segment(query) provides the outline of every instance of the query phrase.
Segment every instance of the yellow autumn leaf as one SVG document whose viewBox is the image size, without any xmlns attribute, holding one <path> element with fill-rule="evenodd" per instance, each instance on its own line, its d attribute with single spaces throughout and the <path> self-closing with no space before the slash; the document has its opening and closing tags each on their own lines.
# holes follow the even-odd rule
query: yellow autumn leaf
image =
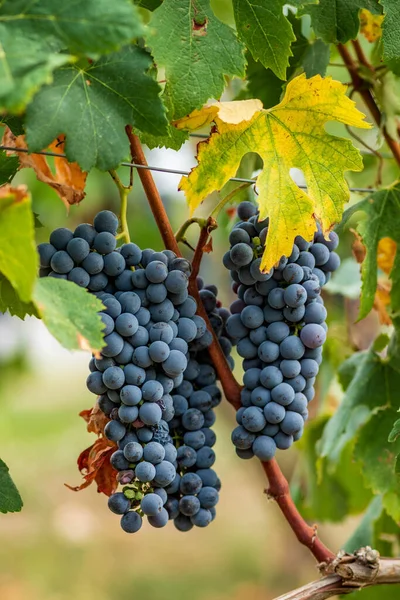
<svg viewBox="0 0 400 600">
<path fill-rule="evenodd" d="M 350 140 L 332 136 L 325 131 L 325 124 L 330 121 L 337 121 L 355 127 L 370 128 L 362 113 L 355 108 L 355 103 L 345 95 L 346 86 L 330 78 L 315 77 L 308 79 L 301 75 L 292 80 L 288 85 L 282 102 L 273 108 L 257 110 L 249 120 L 248 104 L 245 111 L 245 120 L 236 124 L 227 123 L 223 116 L 230 112 L 221 108 L 225 104 L 213 105 L 213 111 L 219 110 L 214 116 L 215 130 L 207 141 L 198 145 L 198 164 L 188 176 L 181 179 L 180 189 L 184 190 L 192 213 L 211 192 L 221 189 L 229 179 L 235 175 L 243 156 L 249 152 L 258 153 L 263 161 L 263 168 L 257 179 L 260 219 L 270 218 L 269 230 L 261 267 L 266 272 L 284 255 L 290 255 L 295 235 L 302 235 L 306 240 L 311 240 L 316 229 L 316 219 L 320 223 L 325 234 L 340 220 L 349 192 L 343 173 L 347 170 L 359 171 L 363 168 L 361 155 Z M 308 187 L 307 193 L 300 189 L 291 178 L 290 171 L 294 166 L 302 170 Z M 209 115 L 211 107 L 205 107 L 204 111 Z M 186 120 L 186 126 L 190 127 L 190 116 Z M 201 110 L 196 113 L 196 120 L 200 118 Z M 240 103 L 235 102 L 235 114 Z"/>
<path fill-rule="evenodd" d="M 381 25 L 385 15 L 372 14 L 368 9 L 362 9 L 360 12 L 360 30 L 361 32 L 369 42 L 374 42 L 381 37 L 382 33 Z"/>
<path fill-rule="evenodd" d="M 397 248 L 397 243 L 389 237 L 386 237 L 379 240 L 377 252 L 377 260 L 379 268 L 385 273 L 389 275 L 392 270 L 396 254 Z"/>
</svg>

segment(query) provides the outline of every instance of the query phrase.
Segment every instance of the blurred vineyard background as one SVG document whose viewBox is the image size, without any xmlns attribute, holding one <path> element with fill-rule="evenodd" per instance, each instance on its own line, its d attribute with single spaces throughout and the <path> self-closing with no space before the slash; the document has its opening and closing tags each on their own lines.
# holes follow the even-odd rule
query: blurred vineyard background
<svg viewBox="0 0 400 600">
<path fill-rule="evenodd" d="M 217 410 L 217 471 L 223 484 L 216 520 L 208 529 L 182 534 L 171 525 L 160 531 L 145 526 L 136 536 L 128 536 L 120 529 L 117 517 L 108 511 L 105 497 L 98 494 L 93 486 L 77 494 L 62 485 L 81 483 L 75 460 L 81 451 L 95 441 L 77 414 L 93 404 L 93 397 L 85 387 L 89 354 L 67 352 L 52 338 L 40 321 L 29 317 L 25 323 L 5 315 L 0 316 L 0 454 L 9 466 L 25 503 L 21 514 L 0 515 L 0 600 L 129 600 L 136 598 L 143 600 L 268 600 L 318 576 L 312 556 L 298 544 L 276 506 L 263 494 L 266 482 L 258 462 L 238 460 L 230 443 L 230 432 L 234 425 L 233 409 L 224 402 Z M 359 267 L 352 253 L 353 233 L 344 234 L 339 249 L 343 263 L 324 292 L 329 314 L 329 334 L 311 415 L 313 419 L 304 440 L 289 452 L 279 452 L 277 457 L 292 485 L 293 494 L 307 516 L 318 524 L 319 533 L 332 549 L 342 547 L 358 522 L 358 517 L 348 518 L 341 524 L 323 522 L 325 504 L 335 507 L 338 522 L 344 513 L 360 511 L 369 503 L 370 493 L 364 490 L 360 473 L 356 497 L 348 495 L 346 477 L 354 477 L 354 470 L 342 473 L 343 481 L 318 483 L 313 449 L 326 417 L 334 410 L 343 395 L 335 374 L 338 365 L 355 350 L 368 347 L 381 326 L 375 309 L 365 320 L 356 324 L 360 287 Z M 73 229 L 79 222 L 91 222 L 96 211 L 107 208 L 118 213 L 118 193 L 109 175 L 98 172 L 89 175 L 86 199 L 67 214 L 64 206 L 52 190 L 37 181 L 32 173 L 21 171 L 14 182 L 28 184 L 33 198 L 33 208 L 43 226 L 37 229 L 37 242 L 47 241 L 52 228 L 63 226 Z M 129 201 L 129 222 L 132 240 L 144 248 L 162 249 L 162 243 L 148 208 L 137 174 Z M 201 274 L 207 282 L 217 283 L 224 306 L 234 299 L 221 258 L 226 249 L 232 213 L 226 210 L 213 237 L 214 253 L 205 257 Z M 189 215 L 183 194 L 176 192 L 180 176 L 154 173 L 175 231 Z M 179 152 L 156 150 L 147 152 L 149 164 L 178 169 L 188 169 L 195 164 L 196 140 L 191 140 Z M 364 174 L 351 174 L 348 179 L 351 186 L 374 186 L 378 164 L 376 156 L 366 154 Z M 386 160 L 382 181 L 395 179 L 394 165 Z M 377 144 L 376 129 L 362 134 L 369 144 Z M 224 2 L 217 2 L 216 12 L 229 23 Z M 344 69 L 332 66 L 328 73 L 343 81 Z M 207 215 L 216 199 L 209 199 L 199 213 Z M 332 132 L 349 137 L 343 127 L 336 125 Z M 234 81 L 227 97 L 233 98 L 237 92 Z M 130 171 L 125 168 L 120 175 L 127 181 Z M 188 235 L 194 244 L 197 230 Z M 361 593 L 362 600 L 368 600 L 369 592 Z M 353 193 L 352 202 L 360 197 Z"/>
</svg>

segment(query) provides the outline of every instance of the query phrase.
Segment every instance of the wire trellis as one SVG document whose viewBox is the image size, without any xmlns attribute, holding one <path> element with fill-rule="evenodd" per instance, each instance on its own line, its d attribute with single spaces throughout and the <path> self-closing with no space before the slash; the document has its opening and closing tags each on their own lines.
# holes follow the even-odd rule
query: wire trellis
<svg viewBox="0 0 400 600">
<path fill-rule="evenodd" d="M 121 166 L 139 169 L 143 169 L 158 172 L 171 174 L 189 176 L 190 171 L 160 167 L 149 165 L 145 165 L 129 162 L 121 162 Z M 30 152 L 29 149 L 0 145 L 0 150 L 27 153 L 53 157 L 66 158 L 66 154 L 47 151 Z M 350 187 L 350 192 L 369 193 L 373 193 L 379 190 L 373 188 L 357 187 Z M 243 183 L 255 184 L 257 179 L 250 179 L 237 177 L 229 178 L 229 181 Z M 307 185 L 297 184 L 300 189 L 307 189 Z M 207 135 L 199 134 L 193 134 L 197 137 L 208 137 Z"/>
</svg>

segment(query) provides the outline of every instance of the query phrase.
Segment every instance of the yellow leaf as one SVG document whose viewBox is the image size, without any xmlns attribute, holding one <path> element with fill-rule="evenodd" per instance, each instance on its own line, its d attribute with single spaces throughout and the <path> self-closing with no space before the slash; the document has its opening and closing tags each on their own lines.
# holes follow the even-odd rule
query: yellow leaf
<svg viewBox="0 0 400 600">
<path fill-rule="evenodd" d="M 207 105 L 200 110 L 195 110 L 189 115 L 178 120 L 172 123 L 179 129 L 196 130 L 209 124 L 214 121 L 217 116 L 222 122 L 233 124 L 238 124 L 244 121 L 249 121 L 257 111 L 262 110 L 263 106 L 262 102 L 256 98 L 248 100 L 227 102 L 217 102 Z"/>
<path fill-rule="evenodd" d="M 263 168 L 257 179 L 258 199 L 261 221 L 269 216 L 269 230 L 261 267 L 266 272 L 284 255 L 290 255 L 295 235 L 301 235 L 308 240 L 312 239 L 318 219 L 325 235 L 340 219 L 350 192 L 343 174 L 345 170 L 361 171 L 363 166 L 360 153 L 349 140 L 332 136 L 325 131 L 324 126 L 328 121 L 335 121 L 362 128 L 370 128 L 362 113 L 355 108 L 355 103 L 345 95 L 346 86 L 329 78 L 322 79 L 319 75 L 309 79 L 300 74 L 287 85 L 285 96 L 280 104 L 268 110 L 260 109 L 248 120 L 249 111 L 246 105 L 244 120 L 234 125 L 226 121 L 228 111 L 222 102 L 212 107 L 219 112 L 214 116 L 215 130 L 207 141 L 198 145 L 198 166 L 193 169 L 189 176 L 181 178 L 180 189 L 184 190 L 192 213 L 211 192 L 221 189 L 228 180 L 235 175 L 243 156 L 249 152 L 257 152 L 263 160 Z M 299 188 L 291 178 L 290 171 L 294 166 L 302 170 L 308 187 L 307 193 Z M 210 106 L 205 109 L 209 119 Z M 236 101 L 235 114 L 239 111 Z M 199 110 L 196 119 L 203 113 Z"/>
<path fill-rule="evenodd" d="M 377 15 L 372 13 L 366 9 L 362 9 L 360 12 L 360 18 L 361 32 L 369 42 L 374 42 L 381 37 L 382 31 L 381 25 L 385 15 Z"/>
<path fill-rule="evenodd" d="M 386 237 L 379 240 L 377 254 L 377 260 L 379 268 L 384 271 L 388 276 L 392 270 L 397 249 L 397 245 L 395 241 L 388 237 Z"/>
<path fill-rule="evenodd" d="M 374 308 L 378 313 L 379 319 L 381 324 L 386 325 L 391 325 L 392 321 L 388 312 L 388 308 L 390 304 L 390 298 L 391 286 L 390 282 L 378 281 L 378 283 L 374 301 Z"/>
</svg>

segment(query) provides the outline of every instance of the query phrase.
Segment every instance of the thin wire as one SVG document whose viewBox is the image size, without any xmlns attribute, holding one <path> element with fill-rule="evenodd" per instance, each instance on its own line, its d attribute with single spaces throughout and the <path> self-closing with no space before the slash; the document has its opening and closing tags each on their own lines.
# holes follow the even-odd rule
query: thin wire
<svg viewBox="0 0 400 600">
<path fill-rule="evenodd" d="M 179 170 L 147 165 L 143 165 L 130 162 L 122 162 L 120 166 L 129 167 L 133 167 L 139 169 L 145 169 L 158 172 L 180 175 L 188 176 L 191 171 Z M 31 152 L 31 154 L 35 154 L 62 158 L 66 158 L 66 154 L 43 151 Z M 0 150 L 29 153 L 29 149 L 6 146 L 0 146 Z M 372 193 L 379 191 L 373 188 L 369 188 L 353 187 L 354 188 L 349 188 L 351 192 Z M 244 183 L 255 184 L 257 180 L 237 177 L 229 178 L 229 181 Z M 299 189 L 307 189 L 307 185 L 298 184 Z"/>
</svg>

